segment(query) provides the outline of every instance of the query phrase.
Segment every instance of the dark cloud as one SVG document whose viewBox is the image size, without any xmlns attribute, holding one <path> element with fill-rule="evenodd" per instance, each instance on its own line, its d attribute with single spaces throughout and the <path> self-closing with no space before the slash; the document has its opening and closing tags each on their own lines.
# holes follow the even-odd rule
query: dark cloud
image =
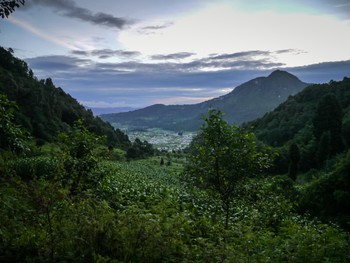
<svg viewBox="0 0 350 263">
<path fill-rule="evenodd" d="M 76 18 L 93 24 L 98 25 L 114 28 L 122 29 L 126 26 L 134 23 L 134 21 L 125 18 L 113 16 L 114 15 L 103 13 L 94 13 L 90 10 L 86 9 L 87 8 L 78 7 L 74 1 L 70 0 L 32 0 L 31 5 L 35 4 L 44 6 L 52 8 L 58 12 L 58 13 L 68 17 Z"/>
<path fill-rule="evenodd" d="M 161 54 L 151 56 L 151 59 L 156 60 L 167 60 L 182 59 L 187 58 L 191 56 L 195 55 L 195 53 L 185 52 L 178 52 L 180 53 L 165 54 L 167 55 Z"/>
<path fill-rule="evenodd" d="M 89 54 L 89 52 L 87 51 L 78 50 L 74 50 L 70 52 L 75 55 L 88 56 Z"/>
<path fill-rule="evenodd" d="M 39 60 L 45 60 L 49 63 L 55 64 L 58 60 L 62 64 L 63 60 L 68 65 L 73 64 L 78 67 L 83 63 L 85 68 L 90 68 L 94 70 L 107 70 L 110 72 L 141 72 L 157 74 L 161 74 L 166 72 L 176 74 L 180 72 L 189 73 L 216 70 L 257 70 L 270 69 L 284 66 L 284 64 L 273 61 L 269 55 L 273 53 L 266 51 L 253 51 L 230 54 L 217 55 L 199 59 L 184 63 L 166 61 L 190 57 L 195 54 L 184 52 L 160 55 L 162 54 L 153 56 L 152 59 L 162 60 L 164 62 L 144 63 L 132 59 L 141 54 L 135 51 L 116 50 L 105 49 L 86 51 L 76 50 L 72 50 L 72 54 L 86 57 L 91 56 L 91 57 L 96 56 L 100 58 L 120 57 L 128 59 L 128 61 L 112 63 L 97 63 L 90 59 L 79 59 L 74 57 L 62 56 L 41 57 Z"/>
<path fill-rule="evenodd" d="M 306 53 L 307 53 L 306 51 L 298 49 L 286 49 L 282 50 L 278 50 L 273 53 L 280 54 L 285 54 L 287 53 L 295 55 Z"/>
<path fill-rule="evenodd" d="M 253 58 L 257 56 L 267 56 L 271 55 L 271 52 L 269 51 L 262 51 L 256 50 L 258 51 L 247 51 L 234 53 L 226 54 L 214 55 L 209 58 L 212 60 L 221 60 L 236 59 L 249 58 Z"/>
<path fill-rule="evenodd" d="M 140 28 L 143 30 L 155 30 L 164 29 L 168 27 L 173 25 L 173 22 L 169 22 L 165 23 L 161 25 L 148 26 Z"/>
<path fill-rule="evenodd" d="M 165 23 L 160 25 L 156 25 L 141 27 L 138 31 L 138 33 L 143 34 L 154 34 L 159 30 L 167 28 L 173 25 L 175 23 L 171 22 L 167 22 Z"/>
<path fill-rule="evenodd" d="M 131 58 L 141 55 L 141 53 L 137 51 L 114 50 L 109 49 L 100 49 L 96 50 L 87 51 L 79 50 L 74 50 L 70 52 L 75 55 L 88 56 L 96 56 L 100 58 L 100 59 L 104 59 L 112 57 Z"/>
<path fill-rule="evenodd" d="M 65 71 L 74 69 L 75 70 L 79 69 L 79 67 L 84 66 L 91 64 L 91 61 L 86 59 L 79 59 L 74 57 L 66 56 L 52 55 L 54 56 L 43 56 L 32 58 L 26 59 L 31 68 L 41 71 L 47 71 L 50 73 L 53 71 Z"/>
<path fill-rule="evenodd" d="M 257 60 L 226 61 L 222 59 L 211 60 L 207 59 L 198 60 L 188 63 L 143 63 L 135 61 L 131 61 L 116 63 L 97 63 L 87 58 L 83 59 L 66 56 L 46 56 L 27 59 L 28 64 L 39 78 L 51 77 L 56 85 L 61 86 L 74 97 L 81 101 L 123 102 L 127 105 L 135 106 L 146 106 L 154 103 L 162 98 L 173 98 L 177 97 L 203 99 L 221 96 L 229 90 L 255 77 L 266 76 L 276 69 L 281 68 L 283 64 L 271 62 L 267 57 Z M 323 63 L 301 67 L 282 68 L 299 77 L 303 82 L 314 83 L 328 82 L 332 79 L 340 80 L 345 76 L 350 76 L 350 60 L 341 62 L 335 62 Z M 211 71 L 203 71 L 208 68 L 215 69 Z"/>
</svg>

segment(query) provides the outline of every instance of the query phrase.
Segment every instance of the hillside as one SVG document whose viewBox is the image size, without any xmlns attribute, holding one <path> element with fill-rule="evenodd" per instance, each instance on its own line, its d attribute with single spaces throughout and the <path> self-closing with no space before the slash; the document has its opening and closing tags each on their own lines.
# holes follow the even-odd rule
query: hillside
<svg viewBox="0 0 350 263">
<path fill-rule="evenodd" d="M 12 51 L 0 47 L 0 93 L 4 94 L 11 100 L 16 102 L 19 108 L 16 114 L 16 122 L 30 132 L 31 135 L 39 141 L 54 141 L 58 132 L 67 130 L 73 123 L 79 119 L 83 120 L 88 129 L 98 135 L 107 135 L 107 144 L 110 146 L 117 146 L 123 148 L 127 148 L 130 143 L 127 136 L 119 130 L 115 130 L 112 126 L 98 117 L 94 117 L 91 110 L 87 110 L 68 94 L 64 92 L 61 88 L 55 86 L 50 78 L 43 80 L 38 80 L 33 74 L 25 62 L 13 56 Z"/>
<path fill-rule="evenodd" d="M 350 78 L 345 78 L 341 81 L 332 81 L 327 84 L 319 84 L 309 86 L 299 93 L 290 97 L 273 111 L 266 114 L 262 117 L 247 124 L 247 126 L 251 126 L 257 137 L 264 142 L 277 147 L 281 146 L 292 140 L 302 143 L 301 138 L 305 138 L 303 134 L 311 134 L 312 124 L 318 103 L 320 102 L 321 98 L 328 94 L 333 94 L 338 100 L 341 106 L 343 114 L 343 134 L 348 143 L 350 144 L 349 137 L 350 139 Z M 311 139 L 309 136 L 307 140 Z"/>
<path fill-rule="evenodd" d="M 338 136 L 346 150 L 350 145 L 350 78 L 345 78 L 341 81 L 332 81 L 326 84 L 311 85 L 295 96 L 291 96 L 274 110 L 264 115 L 263 117 L 244 125 L 253 130 L 259 140 L 272 146 L 280 148 L 280 155 L 276 171 L 281 174 L 288 171 L 288 147 L 293 143 L 299 146 L 301 158 L 299 164 L 300 170 L 305 172 L 311 169 L 320 167 L 321 143 L 321 136 L 316 136 L 322 132 L 316 129 L 314 123 L 317 112 L 322 111 L 328 126 L 331 125 L 336 116 L 332 116 L 335 107 L 327 108 L 327 105 L 320 107 L 325 98 L 334 98 L 339 106 L 341 113 L 341 125 L 339 134 L 331 135 L 331 141 Z M 327 152 L 328 158 L 332 156 L 330 152 L 333 143 L 329 142 Z"/>
<path fill-rule="evenodd" d="M 308 84 L 302 82 L 297 77 L 287 72 L 278 70 L 273 72 L 267 77 L 260 77 L 249 81 L 237 87 L 229 94 L 200 103 L 191 105 L 167 105 L 158 104 L 134 111 L 122 113 L 101 115 L 101 118 L 112 123 L 116 123 L 135 128 L 161 128 L 171 130 L 197 130 L 201 123 L 201 115 L 205 113 L 212 108 L 219 109 L 226 113 L 225 119 L 232 124 L 240 124 L 254 119 L 273 109 L 286 99 L 290 95 L 295 94 L 305 88 Z"/>
</svg>

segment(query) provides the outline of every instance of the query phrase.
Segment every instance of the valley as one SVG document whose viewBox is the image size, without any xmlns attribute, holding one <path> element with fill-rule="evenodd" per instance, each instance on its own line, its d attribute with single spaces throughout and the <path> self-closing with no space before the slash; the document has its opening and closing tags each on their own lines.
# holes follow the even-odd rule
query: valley
<svg viewBox="0 0 350 263">
<path fill-rule="evenodd" d="M 129 130 L 129 129 L 114 123 L 115 124 L 111 124 L 116 128 L 120 129 L 128 135 L 130 141 L 134 141 L 137 138 L 142 141 L 146 141 L 152 144 L 155 148 L 159 150 L 170 151 L 176 151 L 185 149 L 189 145 L 193 138 L 198 132 L 184 131 L 177 132 L 165 130 L 158 128 L 141 129 L 137 130 L 138 129 L 133 129 Z"/>
</svg>

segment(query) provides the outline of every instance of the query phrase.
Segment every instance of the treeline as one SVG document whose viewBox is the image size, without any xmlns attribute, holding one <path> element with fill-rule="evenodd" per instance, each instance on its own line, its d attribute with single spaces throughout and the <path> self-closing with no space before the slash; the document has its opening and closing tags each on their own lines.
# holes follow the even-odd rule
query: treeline
<svg viewBox="0 0 350 263">
<path fill-rule="evenodd" d="M 56 140 L 56 136 L 60 132 L 69 130 L 78 119 L 82 119 L 89 131 L 101 136 L 107 136 L 106 144 L 110 147 L 118 147 L 126 150 L 130 145 L 129 139 L 123 132 L 118 129 L 114 129 L 111 125 L 94 116 L 91 110 L 87 110 L 68 94 L 64 92 L 61 88 L 55 86 L 50 78 L 43 80 L 38 80 L 25 62 L 13 56 L 13 50 L 0 47 L 0 93 L 5 94 L 8 99 L 17 103 L 18 109 L 15 113 L 15 122 L 27 130 L 36 140 L 39 145 L 48 142 L 52 142 Z"/>
<path fill-rule="evenodd" d="M 294 96 L 290 96 L 287 101 L 283 103 L 274 110 L 263 117 L 244 125 L 246 127 L 252 129 L 260 141 L 279 149 L 280 155 L 276 168 L 276 173 L 286 173 L 288 170 L 289 159 L 288 152 L 292 144 L 297 145 L 300 153 L 300 160 L 298 165 L 301 172 L 306 172 L 312 169 L 324 168 L 328 161 L 337 154 L 342 152 L 350 147 L 350 78 L 344 78 L 343 81 L 332 81 L 327 84 L 321 84 L 309 86 L 299 93 Z"/>
<path fill-rule="evenodd" d="M 350 148 L 350 78 L 345 78 L 341 81 L 332 81 L 328 83 L 309 86 L 294 96 L 290 96 L 287 101 L 263 117 L 244 126 L 253 130 L 259 140 L 274 147 L 278 154 L 273 168 L 269 171 L 273 174 L 287 174 L 293 179 L 305 186 L 300 196 L 300 208 L 302 212 L 307 212 L 327 222 L 331 221 L 339 223 L 343 227 L 349 230 L 350 214 L 349 204 L 350 198 L 350 176 L 347 170 L 349 157 L 347 153 Z"/>
</svg>

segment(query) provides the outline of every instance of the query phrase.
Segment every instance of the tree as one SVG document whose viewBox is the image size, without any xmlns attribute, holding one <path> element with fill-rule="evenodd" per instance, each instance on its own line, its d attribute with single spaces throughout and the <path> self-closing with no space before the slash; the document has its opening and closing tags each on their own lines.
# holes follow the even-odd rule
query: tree
<svg viewBox="0 0 350 263">
<path fill-rule="evenodd" d="M 298 170 L 298 166 L 300 159 L 300 151 L 298 146 L 296 145 L 298 144 L 292 143 L 289 149 L 289 157 L 290 161 L 288 174 L 291 179 L 295 181 L 297 176 Z"/>
<path fill-rule="evenodd" d="M 21 6 L 19 5 L 24 5 L 25 1 L 26 0 L 0 0 L 0 16 L 3 18 L 8 18 L 8 17 L 11 13 L 15 11 L 15 8 L 19 8 Z"/>
<path fill-rule="evenodd" d="M 344 150 L 344 145 L 342 135 L 342 122 L 343 116 L 342 109 L 338 100 L 335 96 L 331 94 L 326 94 L 320 101 L 317 107 L 315 115 L 313 121 L 314 131 L 314 135 L 319 143 L 324 132 L 330 132 L 330 146 L 331 144 L 330 153 L 331 156 L 336 154 Z"/>
<path fill-rule="evenodd" d="M 64 177 L 62 179 L 63 185 L 70 187 L 70 191 L 73 195 L 77 194 L 79 190 L 84 190 L 88 188 L 94 188 L 101 179 L 93 175 L 92 173 L 98 164 L 97 156 L 94 153 L 95 147 L 103 141 L 106 137 L 98 137 L 94 134 L 88 131 L 81 120 L 78 120 L 74 125 L 73 130 L 68 133 L 62 133 L 58 135 L 63 143 L 63 151 L 64 149 L 63 161 L 65 169 Z"/>
<path fill-rule="evenodd" d="M 232 199 L 236 194 L 236 187 L 239 182 L 248 177 L 254 177 L 262 173 L 265 169 L 269 168 L 272 162 L 272 155 L 268 147 L 262 146 L 259 152 L 254 134 L 250 132 L 246 132 L 242 129 L 236 126 L 232 126 L 223 120 L 223 113 L 217 110 L 210 110 L 207 118 L 205 118 L 205 123 L 201 128 L 202 145 L 197 145 L 197 152 L 192 156 L 189 170 L 189 174 L 197 185 L 206 189 L 219 197 L 223 209 L 225 213 L 225 225 L 227 228 L 230 214 Z"/>
<path fill-rule="evenodd" d="M 319 142 L 318 147 L 316 154 L 317 161 L 320 168 L 324 165 L 325 161 L 330 157 L 331 147 L 331 136 L 329 131 L 325 132 L 324 132 L 321 137 Z"/>
<path fill-rule="evenodd" d="M 0 148 L 8 150 L 15 152 L 23 152 L 29 149 L 28 148 L 26 141 L 29 137 L 27 132 L 19 126 L 14 123 L 14 112 L 18 109 L 16 103 L 9 100 L 6 95 L 0 94 Z"/>
<path fill-rule="evenodd" d="M 132 159 L 145 158 L 153 155 L 155 151 L 152 144 L 151 144 L 146 141 L 143 141 L 143 143 L 140 139 L 136 138 L 134 142 L 132 143 L 131 147 L 127 150 L 127 154 L 126 155 L 127 159 Z"/>
</svg>

